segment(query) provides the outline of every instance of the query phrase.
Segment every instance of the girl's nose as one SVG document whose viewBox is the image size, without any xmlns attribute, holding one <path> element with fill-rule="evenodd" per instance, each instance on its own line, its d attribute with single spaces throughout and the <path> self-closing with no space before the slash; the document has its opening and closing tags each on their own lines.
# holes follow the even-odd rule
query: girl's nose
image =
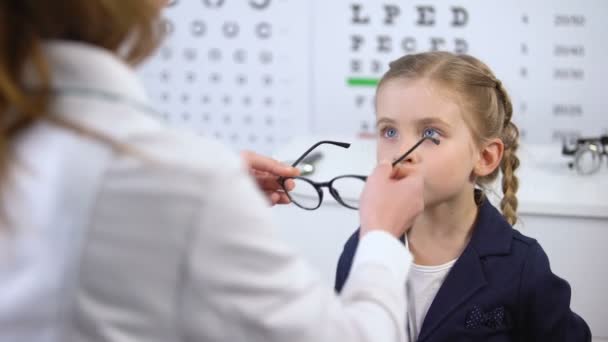
<svg viewBox="0 0 608 342">
<path fill-rule="evenodd" d="M 439 140 L 427 137 L 423 137 L 423 138 L 419 140 L 415 143 L 405 152 L 401 156 L 397 157 L 393 164 L 399 163 L 403 162 L 413 164 L 420 162 L 420 154 L 416 150 L 424 141 L 428 139 L 432 140 L 435 144 L 439 144 Z M 404 148 L 406 147 L 401 147 Z"/>
<path fill-rule="evenodd" d="M 413 150 L 402 162 L 402 163 L 406 163 L 415 164 L 419 162 L 419 154 L 417 150 Z"/>
<path fill-rule="evenodd" d="M 414 150 L 410 152 L 407 156 L 400 161 L 400 163 L 405 163 L 414 164 L 419 162 L 419 155 L 418 148 L 415 148 Z M 395 156 L 394 160 L 396 160 L 413 147 L 418 142 L 416 141 L 411 142 L 407 141 L 409 142 L 401 146 L 398 152 L 398 155 Z"/>
</svg>

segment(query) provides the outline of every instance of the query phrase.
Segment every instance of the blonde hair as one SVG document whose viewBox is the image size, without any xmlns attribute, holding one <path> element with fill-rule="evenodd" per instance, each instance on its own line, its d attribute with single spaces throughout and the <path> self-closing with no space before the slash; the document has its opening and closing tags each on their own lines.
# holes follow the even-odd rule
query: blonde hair
<svg viewBox="0 0 608 342">
<path fill-rule="evenodd" d="M 503 197 L 500 204 L 501 211 L 509 223 L 513 225 L 517 220 L 517 211 L 518 201 L 516 195 L 519 185 L 518 179 L 515 174 L 515 170 L 519 167 L 519 160 L 516 154 L 519 143 L 519 131 L 516 125 L 512 122 L 513 108 L 509 95 L 503 86 L 486 64 L 469 55 L 458 55 L 447 52 L 428 52 L 417 54 L 407 55 L 392 62 L 389 69 L 380 80 L 379 88 L 389 80 L 398 78 L 415 79 L 425 78 L 435 82 L 459 97 L 463 112 L 468 114 L 464 118 L 468 125 L 477 144 L 480 145 L 492 138 L 500 138 L 505 145 L 503 157 L 500 163 L 500 170 L 502 174 L 502 185 Z M 497 178 L 499 170 L 497 167 L 491 174 L 476 179 L 477 185 L 483 188 Z"/>
<path fill-rule="evenodd" d="M 9 147 L 13 138 L 36 121 L 42 119 L 48 119 L 70 128 L 79 129 L 64 122 L 58 122 L 48 113 L 50 97 L 51 74 L 42 49 L 43 42 L 50 40 L 67 40 L 94 45 L 119 54 L 129 63 L 134 64 L 138 63 L 151 54 L 157 46 L 162 36 L 159 23 L 159 3 L 149 0 L 61 0 L 45 1 L 35 0 L 1 0 L 0 5 L 0 186 L 6 180 L 9 164 Z M 39 88 L 34 92 L 27 89 L 22 81 L 26 66 L 30 67 L 39 81 Z"/>
</svg>

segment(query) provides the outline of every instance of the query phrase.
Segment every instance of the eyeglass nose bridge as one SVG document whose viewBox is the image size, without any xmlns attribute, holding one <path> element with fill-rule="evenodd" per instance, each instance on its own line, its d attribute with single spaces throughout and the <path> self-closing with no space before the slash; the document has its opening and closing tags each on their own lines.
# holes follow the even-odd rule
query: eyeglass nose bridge
<svg viewBox="0 0 608 342">
<path fill-rule="evenodd" d="M 317 192 L 319 196 L 319 206 L 317 206 L 317 208 L 322 204 L 323 200 L 324 193 L 323 188 L 328 188 L 329 191 L 331 195 L 335 198 L 332 192 L 331 181 L 327 182 L 317 182 L 308 180 L 313 184 L 313 185 Z"/>
<path fill-rule="evenodd" d="M 335 200 L 342 205 L 350 209 L 359 209 L 346 203 L 341 197 L 339 193 L 334 187 L 330 185 L 328 188 L 330 193 Z"/>
<path fill-rule="evenodd" d="M 355 178 L 359 179 L 364 182 L 368 181 L 367 180 L 367 176 L 349 174 L 345 174 L 347 175 L 338 176 L 327 182 L 327 186 L 332 197 L 339 203 L 345 207 L 351 209 L 358 210 L 358 207 L 353 206 L 347 203 L 342 197 L 338 191 L 333 185 L 335 181 L 346 178 Z"/>
<path fill-rule="evenodd" d="M 358 208 L 352 206 L 346 203 L 342 198 L 337 190 L 333 186 L 334 181 L 341 178 L 346 177 L 350 177 L 350 175 L 346 176 L 338 176 L 327 182 L 312 182 L 320 196 L 320 201 L 319 205 L 321 204 L 323 197 L 323 193 L 322 188 L 327 188 L 331 196 L 339 203 L 344 206 L 348 208 L 357 210 Z"/>
</svg>

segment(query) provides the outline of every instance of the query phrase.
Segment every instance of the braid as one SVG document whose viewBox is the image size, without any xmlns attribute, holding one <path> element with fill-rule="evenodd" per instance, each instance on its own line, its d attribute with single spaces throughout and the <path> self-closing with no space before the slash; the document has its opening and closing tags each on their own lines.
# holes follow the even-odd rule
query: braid
<svg viewBox="0 0 608 342">
<path fill-rule="evenodd" d="M 499 80 L 495 80 L 496 88 L 496 92 L 498 99 L 504 107 L 504 112 L 505 114 L 503 124 L 506 129 L 508 123 L 511 122 L 512 117 L 513 113 L 513 109 L 511 100 L 501 81 Z"/>
<path fill-rule="evenodd" d="M 504 154 L 500 166 L 502 173 L 502 185 L 503 197 L 500 204 L 501 210 L 508 222 L 513 226 L 517 221 L 517 214 L 518 200 L 516 195 L 519 185 L 519 181 L 515 174 L 516 169 L 519 167 L 520 161 L 516 154 L 519 145 L 518 141 L 519 137 L 519 131 L 516 125 L 511 122 L 513 111 L 512 104 L 508 95 L 500 81 L 496 81 L 496 93 L 499 100 L 504 107 L 504 114 L 503 127 L 501 137 L 505 146 Z"/>
</svg>

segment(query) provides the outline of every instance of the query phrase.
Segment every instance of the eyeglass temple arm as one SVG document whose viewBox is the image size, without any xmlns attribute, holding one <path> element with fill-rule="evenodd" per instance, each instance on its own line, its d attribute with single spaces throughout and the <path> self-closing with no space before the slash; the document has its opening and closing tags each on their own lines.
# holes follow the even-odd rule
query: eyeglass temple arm
<svg viewBox="0 0 608 342">
<path fill-rule="evenodd" d="M 299 163 L 311 152 L 317 147 L 320 145 L 325 144 L 329 144 L 339 146 L 344 148 L 348 148 L 350 147 L 350 143 L 339 142 L 333 141 L 320 141 L 318 142 L 312 146 L 305 152 L 294 162 L 293 162 L 291 166 L 294 167 Z"/>
<path fill-rule="evenodd" d="M 426 136 L 421 139 L 411 148 L 400 157 L 392 163 L 393 168 L 395 166 L 403 160 L 421 144 L 426 140 L 430 140 L 437 145 L 441 144 L 440 143 L 438 139 Z"/>
</svg>

